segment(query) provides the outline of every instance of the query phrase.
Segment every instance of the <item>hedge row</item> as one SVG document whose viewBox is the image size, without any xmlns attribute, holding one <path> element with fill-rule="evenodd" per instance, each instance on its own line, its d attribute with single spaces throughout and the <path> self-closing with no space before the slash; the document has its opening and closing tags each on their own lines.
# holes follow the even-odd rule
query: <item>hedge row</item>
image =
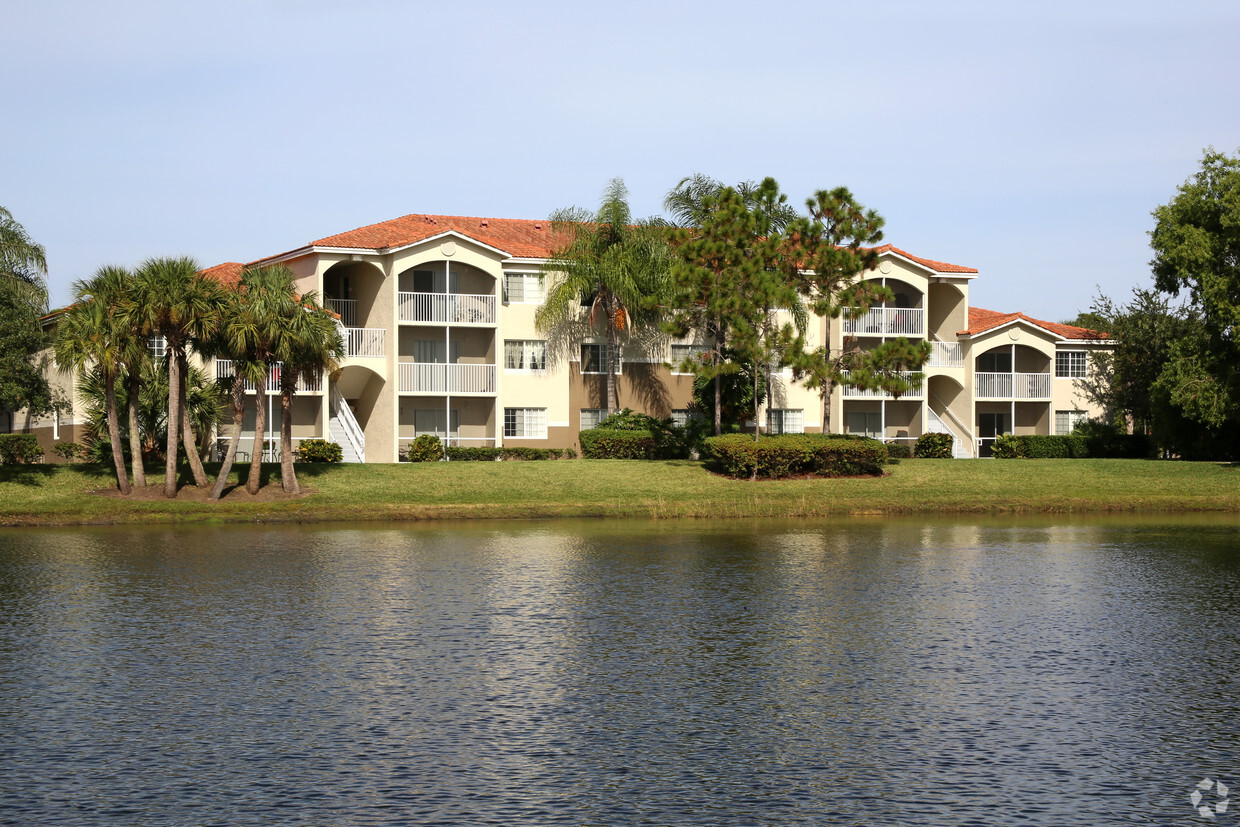
<svg viewBox="0 0 1240 827">
<path fill-rule="evenodd" d="M 583 458 L 592 459 L 664 459 L 671 451 L 672 446 L 666 445 L 662 435 L 648 430 L 618 430 L 595 428 L 580 431 L 579 436 Z"/>
<path fill-rule="evenodd" d="M 810 474 L 824 477 L 880 475 L 888 458 L 887 447 L 876 440 L 836 435 L 808 434 L 768 436 L 755 442 L 752 436 L 741 434 L 707 438 L 705 449 L 726 475 L 739 478 L 749 477 L 778 478 Z"/>
<path fill-rule="evenodd" d="M 1005 435 L 997 438 L 992 447 L 992 455 L 997 458 L 1031 458 L 1036 459 L 1059 458 L 1146 458 L 1154 455 L 1154 447 L 1148 436 L 1141 434 L 1115 434 L 1111 433 L 1091 434 L 1074 433 L 1067 435 Z"/>
<path fill-rule="evenodd" d="M 445 457 L 451 461 L 533 461 L 571 459 L 577 458 L 574 449 L 547 449 L 528 447 L 472 447 L 452 446 L 445 449 Z"/>
<path fill-rule="evenodd" d="M 39 447 L 37 438 L 34 434 L 24 433 L 12 433 L 10 434 L 0 434 L 0 465 L 22 464 L 40 462 L 43 456 L 43 450 Z"/>
</svg>

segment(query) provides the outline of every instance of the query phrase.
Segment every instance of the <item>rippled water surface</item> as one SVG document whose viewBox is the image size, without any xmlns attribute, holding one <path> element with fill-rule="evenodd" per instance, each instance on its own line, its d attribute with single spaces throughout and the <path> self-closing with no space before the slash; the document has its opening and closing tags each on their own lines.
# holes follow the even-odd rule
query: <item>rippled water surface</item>
<svg viewBox="0 0 1240 827">
<path fill-rule="evenodd" d="M 1201 824 L 1188 793 L 1205 777 L 1233 784 L 1238 805 L 1213 823 L 1240 823 L 1240 521 L 1220 518 L 1127 522 L 547 523 L 325 528 L 222 528 L 0 532 L 0 824 L 696 824 Z"/>
</svg>

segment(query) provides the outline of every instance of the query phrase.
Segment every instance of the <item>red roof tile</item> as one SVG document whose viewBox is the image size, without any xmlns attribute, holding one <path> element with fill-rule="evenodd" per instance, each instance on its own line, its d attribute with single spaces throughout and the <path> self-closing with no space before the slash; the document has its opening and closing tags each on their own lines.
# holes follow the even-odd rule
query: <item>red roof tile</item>
<svg viewBox="0 0 1240 827">
<path fill-rule="evenodd" d="M 874 249 L 879 253 L 891 252 L 940 273 L 978 274 L 977 269 L 919 257 L 888 244 Z"/>
<path fill-rule="evenodd" d="M 975 335 L 1015 321 L 1021 320 L 1042 328 L 1064 339 L 1087 340 L 1106 340 L 1110 338 L 1108 334 L 1102 332 L 1074 326 L 1040 320 L 1021 313 L 1004 313 L 976 307 L 969 307 L 969 326 L 967 330 L 960 331 L 958 335 Z"/>
<path fill-rule="evenodd" d="M 327 237 L 311 242 L 311 246 L 383 250 L 401 247 L 448 232 L 453 231 L 505 252 L 514 257 L 543 258 L 550 256 L 557 243 L 549 221 L 412 214 Z"/>
<path fill-rule="evenodd" d="M 235 262 L 225 262 L 200 271 L 203 275 L 216 280 L 226 286 L 235 286 L 240 282 L 240 278 L 245 266 L 241 263 Z"/>
</svg>

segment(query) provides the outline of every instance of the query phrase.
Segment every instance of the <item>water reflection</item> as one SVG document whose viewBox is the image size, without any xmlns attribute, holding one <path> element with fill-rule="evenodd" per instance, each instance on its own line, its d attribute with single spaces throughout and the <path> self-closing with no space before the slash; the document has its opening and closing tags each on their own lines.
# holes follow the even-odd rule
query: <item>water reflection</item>
<svg viewBox="0 0 1240 827">
<path fill-rule="evenodd" d="M 0 541 L 0 821 L 67 824 L 272 823 L 535 823 L 539 824 L 720 823 L 1193 823 L 1186 791 L 1205 774 L 1240 783 L 1240 718 L 1230 665 L 1240 653 L 1240 525 L 1235 518 L 1115 519 L 1085 521 L 889 521 L 710 523 L 612 522 L 5 532 Z"/>
</svg>

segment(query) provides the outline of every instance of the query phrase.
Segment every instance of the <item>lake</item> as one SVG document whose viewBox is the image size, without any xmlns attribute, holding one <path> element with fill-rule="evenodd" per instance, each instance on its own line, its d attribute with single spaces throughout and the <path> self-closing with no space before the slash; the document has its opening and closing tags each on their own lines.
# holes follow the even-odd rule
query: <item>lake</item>
<svg viewBox="0 0 1240 827">
<path fill-rule="evenodd" d="M 3 530 L 0 541 L 0 823 L 73 825 L 324 824 L 692 824 L 1240 824 L 1240 806 L 1206 821 L 1188 799 L 1198 782 L 1211 781 L 1197 806 L 1222 807 L 1218 780 L 1240 791 L 1240 517 L 689 522 L 597 521 L 391 525 Z"/>
</svg>

